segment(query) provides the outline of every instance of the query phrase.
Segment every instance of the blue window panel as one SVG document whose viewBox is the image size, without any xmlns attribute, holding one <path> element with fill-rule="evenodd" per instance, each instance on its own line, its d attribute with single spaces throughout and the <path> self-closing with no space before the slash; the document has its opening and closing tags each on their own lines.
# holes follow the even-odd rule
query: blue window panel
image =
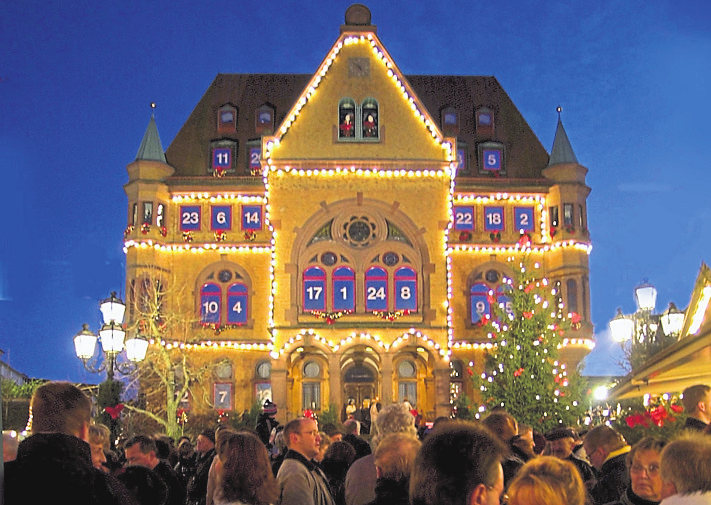
<svg viewBox="0 0 711 505">
<path fill-rule="evenodd" d="M 387 272 L 383 269 L 378 267 L 374 267 L 367 270 L 365 281 L 366 290 L 365 297 L 365 303 L 366 311 L 384 311 L 388 310 L 388 277 Z"/>
<path fill-rule="evenodd" d="M 218 410 L 232 410 L 232 383 L 214 383 L 214 401 L 213 399 L 214 408 Z"/>
<path fill-rule="evenodd" d="M 243 205 L 241 208 L 241 214 L 242 230 L 261 230 L 263 227 L 263 207 L 260 205 Z"/>
<path fill-rule="evenodd" d="M 504 207 L 484 207 L 484 227 L 485 231 L 502 231 L 505 229 L 504 222 Z"/>
<path fill-rule="evenodd" d="M 232 169 L 232 152 L 231 148 L 214 148 L 212 152 L 212 168 L 215 170 L 219 170 L 224 171 Z"/>
<path fill-rule="evenodd" d="M 249 147 L 249 166 L 250 170 L 261 170 L 261 165 L 260 161 L 261 159 L 261 147 Z"/>
<path fill-rule="evenodd" d="M 325 300 L 326 290 L 326 275 L 324 271 L 317 267 L 310 267 L 304 271 L 303 292 L 303 305 L 305 311 L 324 311 L 326 308 Z"/>
<path fill-rule="evenodd" d="M 533 207 L 514 207 L 514 217 L 516 230 L 521 231 L 534 231 L 535 227 L 534 218 L 534 211 Z"/>
<path fill-rule="evenodd" d="M 513 311 L 510 297 L 508 295 L 512 288 L 507 284 L 502 284 L 497 287 L 496 292 L 496 298 L 499 309 L 504 311 L 508 314 L 513 314 Z"/>
<path fill-rule="evenodd" d="M 402 310 L 417 311 L 418 306 L 417 279 L 415 272 L 409 268 L 400 268 L 395 274 L 395 310 Z"/>
<path fill-rule="evenodd" d="M 470 291 L 470 301 L 471 323 L 476 325 L 484 318 L 491 313 L 491 309 L 488 295 L 489 287 L 483 283 L 473 284 Z"/>
<path fill-rule="evenodd" d="M 335 270 L 332 275 L 333 281 L 333 301 L 332 305 L 334 311 L 350 311 L 355 310 L 355 274 L 350 268 L 344 267 L 340 267 Z"/>
<path fill-rule="evenodd" d="M 232 206 L 211 206 L 211 222 L 212 230 L 225 231 L 231 230 L 232 222 Z"/>
<path fill-rule="evenodd" d="M 202 286 L 201 291 L 201 302 L 200 311 L 201 323 L 206 324 L 220 324 L 221 304 L 221 289 L 217 284 L 209 283 Z"/>
<path fill-rule="evenodd" d="M 201 206 L 180 206 L 180 231 L 200 231 L 201 215 Z"/>
<path fill-rule="evenodd" d="M 463 149 L 457 149 L 457 170 L 460 171 L 466 171 L 467 166 L 466 165 L 466 151 Z"/>
<path fill-rule="evenodd" d="M 246 286 L 240 283 L 231 285 L 228 289 L 228 297 L 227 301 L 228 305 L 228 309 L 227 314 L 228 324 L 247 324 L 248 308 L 248 291 Z"/>
<path fill-rule="evenodd" d="M 495 171 L 501 170 L 501 150 L 493 150 L 485 149 L 482 154 L 483 158 L 483 166 L 484 170 Z"/>
<path fill-rule="evenodd" d="M 454 209 L 454 229 L 458 231 L 474 231 L 474 211 L 473 207 L 469 206 L 455 206 Z"/>
</svg>

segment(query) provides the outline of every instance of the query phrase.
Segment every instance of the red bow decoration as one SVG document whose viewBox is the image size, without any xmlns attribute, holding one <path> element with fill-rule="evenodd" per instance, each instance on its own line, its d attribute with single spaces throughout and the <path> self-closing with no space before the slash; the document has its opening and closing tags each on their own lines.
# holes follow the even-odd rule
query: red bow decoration
<svg viewBox="0 0 711 505">
<path fill-rule="evenodd" d="M 531 241 L 531 236 L 527 233 L 522 233 L 517 243 L 521 246 L 525 246 L 530 245 Z"/>
<path fill-rule="evenodd" d="M 513 375 L 516 377 L 519 377 L 522 373 L 524 370 L 524 368 L 522 367 L 515 371 L 514 371 Z"/>
<path fill-rule="evenodd" d="M 105 410 L 110 416 L 114 420 L 118 418 L 124 408 L 124 404 L 119 404 L 114 407 L 106 407 Z"/>
<path fill-rule="evenodd" d="M 571 315 L 571 322 L 572 324 L 576 324 L 580 323 L 581 319 L 581 317 L 578 313 L 574 312 L 572 312 Z"/>
<path fill-rule="evenodd" d="M 676 413 L 680 413 L 683 411 L 683 407 L 682 406 L 673 404 L 674 405 L 670 405 L 671 410 Z"/>
<path fill-rule="evenodd" d="M 527 319 L 531 319 L 533 316 L 533 312 L 523 312 L 523 316 Z"/>
</svg>

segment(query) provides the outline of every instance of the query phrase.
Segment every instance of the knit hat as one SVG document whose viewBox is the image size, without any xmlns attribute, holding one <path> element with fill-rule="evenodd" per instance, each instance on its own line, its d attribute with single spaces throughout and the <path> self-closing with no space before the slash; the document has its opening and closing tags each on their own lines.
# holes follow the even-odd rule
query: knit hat
<svg viewBox="0 0 711 505">
<path fill-rule="evenodd" d="M 268 398 L 264 403 L 263 407 L 262 409 L 263 413 L 270 415 L 275 415 L 277 412 L 277 405 L 270 400 Z"/>
</svg>

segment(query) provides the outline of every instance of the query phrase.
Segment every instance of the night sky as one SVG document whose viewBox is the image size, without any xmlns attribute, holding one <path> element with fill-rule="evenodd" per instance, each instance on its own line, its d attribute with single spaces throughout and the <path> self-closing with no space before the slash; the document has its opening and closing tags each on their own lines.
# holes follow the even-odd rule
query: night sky
<svg viewBox="0 0 711 505">
<path fill-rule="evenodd" d="M 166 149 L 217 73 L 313 73 L 338 36 L 349 1 L 133 2 L 8 0 L 0 4 L 0 167 L 3 179 L 0 204 L 4 216 L 0 252 L 0 344 L 6 363 L 29 376 L 97 383 L 101 378 L 86 372 L 74 354 L 72 338 L 86 321 L 96 331 L 101 320 L 97 302 L 114 290 L 123 295 L 123 231 L 127 223 L 126 165 L 133 161 L 150 117 L 152 101 L 163 145 Z M 711 175 L 711 100 L 711 17 L 703 1 L 471 1 L 409 2 L 392 0 L 367 2 L 380 38 L 404 74 L 495 75 L 547 150 L 551 149 L 560 104 L 563 122 L 579 162 L 588 168 L 588 219 L 593 243 L 590 280 L 597 348 L 586 361 L 585 375 L 620 373 L 618 347 L 609 338 L 607 324 L 619 305 L 627 313 L 634 311 L 633 288 L 647 278 L 659 290 L 657 310 L 663 311 L 670 300 L 686 308 L 701 261 L 711 261 L 711 208 L 707 196 Z"/>
</svg>

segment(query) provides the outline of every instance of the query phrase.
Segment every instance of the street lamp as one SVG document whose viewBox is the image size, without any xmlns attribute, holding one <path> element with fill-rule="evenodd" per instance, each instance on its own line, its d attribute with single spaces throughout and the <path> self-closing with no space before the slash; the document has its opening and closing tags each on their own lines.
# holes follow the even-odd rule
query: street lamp
<svg viewBox="0 0 711 505">
<path fill-rule="evenodd" d="M 115 370 L 124 375 L 132 373 L 136 368 L 136 364 L 144 359 L 148 348 L 148 340 L 140 334 L 136 334 L 125 340 L 126 333 L 122 326 L 125 310 L 125 305 L 121 299 L 116 296 L 116 292 L 112 292 L 110 297 L 99 303 L 104 323 L 100 329 L 98 337 L 89 328 L 89 324 L 83 324 L 83 329 L 74 336 L 75 351 L 78 358 L 81 359 L 86 369 L 94 374 L 106 371 L 108 380 L 113 380 Z M 125 347 L 127 361 L 119 361 L 118 357 Z M 102 351 L 98 354 L 96 353 L 97 339 L 100 343 Z M 99 363 L 102 353 L 104 359 Z"/>
<path fill-rule="evenodd" d="M 667 345 L 678 339 L 684 322 L 685 312 L 680 310 L 672 303 L 663 314 L 654 314 L 657 295 L 657 290 L 647 281 L 635 288 L 635 300 L 638 308 L 634 314 L 624 315 L 619 307 L 617 313 L 609 324 L 612 339 L 624 346 L 631 341 L 631 349 L 629 349 L 630 363 L 633 369 Z"/>
</svg>

